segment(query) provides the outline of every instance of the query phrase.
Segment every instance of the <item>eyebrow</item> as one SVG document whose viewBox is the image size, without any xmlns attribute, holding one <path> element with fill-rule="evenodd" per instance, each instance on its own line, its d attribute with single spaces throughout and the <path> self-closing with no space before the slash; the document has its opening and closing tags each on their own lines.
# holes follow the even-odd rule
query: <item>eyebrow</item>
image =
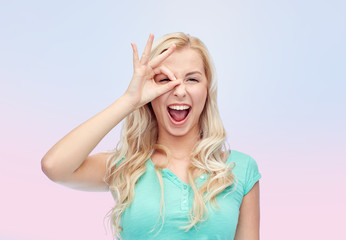
<svg viewBox="0 0 346 240">
<path fill-rule="evenodd" d="M 202 74 L 202 73 L 198 71 L 192 71 L 194 72 L 190 72 L 185 75 L 185 77 L 195 74 L 203 75 Z"/>
</svg>

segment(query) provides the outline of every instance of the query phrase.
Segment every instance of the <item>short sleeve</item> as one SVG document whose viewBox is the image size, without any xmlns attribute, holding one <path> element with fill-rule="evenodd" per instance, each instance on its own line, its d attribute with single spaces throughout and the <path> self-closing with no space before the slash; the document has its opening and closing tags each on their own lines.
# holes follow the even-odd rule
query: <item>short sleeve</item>
<svg viewBox="0 0 346 240">
<path fill-rule="evenodd" d="M 123 156 L 123 158 L 119 160 L 116 164 L 116 166 L 117 168 L 120 164 L 125 158 Z"/>
<path fill-rule="evenodd" d="M 249 192 L 257 181 L 261 178 L 261 174 L 259 173 L 258 166 L 255 160 L 251 157 L 249 157 L 248 160 L 246 172 L 245 184 L 244 189 L 244 196 Z"/>
</svg>

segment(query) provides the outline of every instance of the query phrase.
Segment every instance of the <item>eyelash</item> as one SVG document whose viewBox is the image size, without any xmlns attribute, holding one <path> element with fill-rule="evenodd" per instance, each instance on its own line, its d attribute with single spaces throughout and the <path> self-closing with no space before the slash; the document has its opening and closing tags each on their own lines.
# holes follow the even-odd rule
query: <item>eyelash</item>
<svg viewBox="0 0 346 240">
<path fill-rule="evenodd" d="M 200 82 L 198 80 L 193 78 L 190 78 L 187 80 L 195 82 Z"/>
<path fill-rule="evenodd" d="M 159 82 L 161 82 L 172 81 L 168 78 L 163 79 L 159 80 Z"/>
<path fill-rule="evenodd" d="M 194 78 L 190 78 L 186 80 L 194 82 L 198 82 L 200 81 Z M 159 80 L 159 82 L 163 82 L 172 81 L 168 78 L 163 79 Z"/>
</svg>

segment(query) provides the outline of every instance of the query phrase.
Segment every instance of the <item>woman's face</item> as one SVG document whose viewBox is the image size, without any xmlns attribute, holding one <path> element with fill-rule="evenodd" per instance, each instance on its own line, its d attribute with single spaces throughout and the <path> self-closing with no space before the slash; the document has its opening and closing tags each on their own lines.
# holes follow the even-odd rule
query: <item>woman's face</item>
<svg viewBox="0 0 346 240">
<path fill-rule="evenodd" d="M 207 96 L 208 88 L 207 78 L 206 78 L 202 59 L 198 52 L 189 48 L 175 51 L 172 55 L 167 58 L 162 64 L 170 70 L 181 83 L 173 89 L 155 99 L 151 102 L 158 124 L 160 135 L 165 134 L 176 136 L 184 136 L 188 134 L 195 137 L 199 132 L 199 118 L 204 108 Z M 159 74 L 154 77 L 157 84 L 166 84 L 169 80 L 167 76 L 163 74 Z"/>
</svg>

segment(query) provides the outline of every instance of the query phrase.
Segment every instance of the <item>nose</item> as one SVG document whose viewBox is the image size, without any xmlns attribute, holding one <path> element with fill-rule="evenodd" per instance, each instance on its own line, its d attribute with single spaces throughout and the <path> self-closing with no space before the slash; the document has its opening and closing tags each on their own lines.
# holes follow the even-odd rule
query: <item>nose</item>
<svg viewBox="0 0 346 240">
<path fill-rule="evenodd" d="M 186 95 L 186 87 L 184 83 L 184 81 L 180 81 L 182 82 L 177 86 L 175 87 L 173 92 L 174 96 L 179 97 L 185 97 Z"/>
</svg>

